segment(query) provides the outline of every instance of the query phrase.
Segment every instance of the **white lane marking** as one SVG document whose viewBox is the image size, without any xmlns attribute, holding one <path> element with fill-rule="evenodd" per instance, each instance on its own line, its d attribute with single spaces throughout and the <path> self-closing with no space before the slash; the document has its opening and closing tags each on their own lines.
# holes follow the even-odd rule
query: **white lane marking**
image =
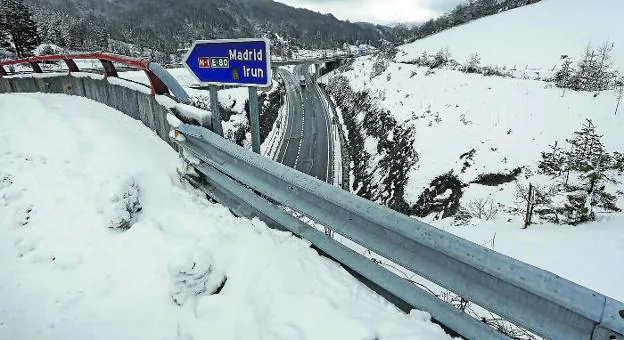
<svg viewBox="0 0 624 340">
<path fill-rule="evenodd" d="M 282 165 L 287 154 L 287 152 L 290 142 L 291 136 L 288 136 L 286 141 L 286 145 L 284 149 L 282 150 L 284 151 L 282 155 L 281 161 L 278 162 L 282 163 Z M 292 86 L 292 75 L 291 73 L 286 71 L 289 75 L 286 77 L 291 79 L 291 83 L 289 84 L 291 89 L 294 88 L 296 89 L 296 87 Z M 292 100 L 289 100 L 289 108 L 290 116 L 294 111 L 290 108 L 294 105 Z"/>
<path fill-rule="evenodd" d="M 296 169 L 299 160 L 303 142 L 304 129 L 305 123 L 305 106 L 302 100 L 302 122 L 300 134 L 299 142 L 296 159 L 295 158 L 295 163 L 294 168 Z"/>
</svg>

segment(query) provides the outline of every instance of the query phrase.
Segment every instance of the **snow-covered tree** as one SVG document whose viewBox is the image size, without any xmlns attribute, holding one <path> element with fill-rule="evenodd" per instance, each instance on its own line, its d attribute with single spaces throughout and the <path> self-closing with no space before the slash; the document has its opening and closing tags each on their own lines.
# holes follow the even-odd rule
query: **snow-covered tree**
<svg viewBox="0 0 624 340">
<path fill-rule="evenodd" d="M 19 56 L 27 56 L 32 54 L 32 52 L 39 43 L 39 38 L 36 24 L 32 18 L 32 14 L 29 8 L 24 4 L 22 0 L 0 0 L 0 39 L 5 43 L 0 43 L 12 50 Z"/>
<path fill-rule="evenodd" d="M 404 43 L 408 40 L 410 36 L 410 32 L 408 27 L 406 25 L 402 24 L 397 24 L 392 30 L 392 39 L 398 43 Z"/>
<path fill-rule="evenodd" d="M 572 65 L 572 60 L 566 55 L 561 55 L 562 63 L 561 67 L 556 73 L 554 77 L 555 84 L 559 87 L 564 88 L 568 88 L 572 87 L 572 82 L 573 76 L 575 71 Z"/>
<path fill-rule="evenodd" d="M 578 64 L 578 71 L 573 78 L 571 88 L 584 91 L 602 91 L 610 88 L 614 81 L 617 72 L 613 69 L 612 54 L 614 43 L 606 42 L 595 51 L 588 43 L 584 56 Z"/>
<path fill-rule="evenodd" d="M 476 73 L 478 72 L 481 61 L 481 59 L 478 53 L 473 53 L 468 59 L 466 63 L 465 70 L 466 73 Z"/>
<path fill-rule="evenodd" d="M 609 158 L 601 139 L 602 135 L 600 135 L 596 132 L 596 128 L 591 119 L 587 119 L 580 130 L 574 132 L 573 138 L 565 140 L 570 144 L 570 149 L 566 154 L 567 162 L 571 170 L 575 170 L 583 172 L 587 172 L 595 169 L 605 162 L 605 157 Z"/>
<path fill-rule="evenodd" d="M 541 152 L 542 159 L 538 165 L 538 170 L 540 173 L 552 176 L 560 176 L 567 167 L 566 163 L 566 157 L 562 149 L 558 145 L 557 140 L 553 145 L 549 145 L 550 150 L 545 152 Z"/>
<path fill-rule="evenodd" d="M 550 150 L 542 153 L 542 159 L 538 165 L 539 172 L 557 178 L 565 173 L 565 183 L 558 184 L 553 188 L 558 190 L 563 196 L 556 200 L 558 204 L 538 211 L 539 215 L 557 223 L 561 222 L 573 225 L 594 220 L 597 212 L 604 212 L 621 211 L 617 204 L 617 197 L 606 190 L 606 184 L 613 181 L 611 177 L 612 170 L 620 171 L 624 163 L 624 159 L 618 151 L 612 155 L 607 152 L 601 140 L 602 136 L 597 133 L 596 126 L 588 118 L 579 131 L 574 132 L 573 137 L 566 140 L 570 147 L 564 152 L 556 143 L 550 146 Z M 550 194 L 555 195 L 554 191 Z"/>
<path fill-rule="evenodd" d="M 478 17 L 488 16 L 496 13 L 498 9 L 498 4 L 496 0 L 476 0 L 474 3 L 475 11 Z"/>
<path fill-rule="evenodd" d="M 3 10 L 0 9 L 0 48 L 7 49 L 9 49 L 11 45 L 10 40 L 9 33 L 6 21 L 6 17 L 2 14 Z"/>
<path fill-rule="evenodd" d="M 614 43 L 608 41 L 599 47 L 597 55 L 598 55 L 598 69 L 596 84 L 597 89 L 604 90 L 609 89 L 615 79 L 616 73 L 613 67 L 612 55 L 614 47 Z"/>
</svg>

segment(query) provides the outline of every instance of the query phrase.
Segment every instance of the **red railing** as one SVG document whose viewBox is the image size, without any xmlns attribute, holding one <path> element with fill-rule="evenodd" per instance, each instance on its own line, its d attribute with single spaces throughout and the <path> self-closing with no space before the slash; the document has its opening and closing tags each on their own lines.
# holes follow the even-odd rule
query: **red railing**
<svg viewBox="0 0 624 340">
<path fill-rule="evenodd" d="M 159 78 L 149 69 L 150 61 L 144 58 L 135 58 L 101 52 L 90 52 L 88 53 L 57 55 L 46 55 L 27 58 L 14 59 L 4 60 L 0 61 L 0 77 L 9 75 L 3 66 L 19 64 L 29 64 L 34 73 L 43 73 L 39 63 L 53 61 L 63 61 L 66 65 L 70 73 L 73 72 L 79 72 L 80 70 L 74 60 L 79 59 L 96 59 L 100 61 L 103 67 L 103 73 L 105 77 L 119 77 L 113 62 L 122 64 L 137 69 L 143 70 L 148 77 L 152 91 L 152 95 L 159 94 L 168 94 L 169 90 L 160 78 Z"/>
</svg>

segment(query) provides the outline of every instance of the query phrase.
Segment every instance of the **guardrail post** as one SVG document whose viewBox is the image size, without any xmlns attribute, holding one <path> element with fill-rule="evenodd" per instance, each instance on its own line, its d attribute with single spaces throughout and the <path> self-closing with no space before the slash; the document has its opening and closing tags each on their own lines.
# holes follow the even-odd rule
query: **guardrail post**
<svg viewBox="0 0 624 340">
<path fill-rule="evenodd" d="M 69 73 L 74 72 L 79 72 L 79 69 L 73 59 L 63 59 L 63 60 L 68 68 L 69 72 Z"/>
<path fill-rule="evenodd" d="M 40 66 L 37 62 L 29 62 L 32 68 L 34 73 L 42 73 L 42 70 Z"/>
<path fill-rule="evenodd" d="M 107 77 L 118 77 L 118 73 L 117 73 L 116 69 L 111 61 L 103 59 L 99 59 L 104 69 L 104 75 Z"/>
<path fill-rule="evenodd" d="M 223 132 L 222 128 L 221 117 L 219 108 L 218 95 L 218 90 L 216 85 L 209 85 L 210 104 L 211 108 L 212 115 L 212 131 L 219 135 L 219 136 L 223 136 Z"/>
<path fill-rule="evenodd" d="M 257 87 L 249 87 L 249 102 L 250 124 L 252 140 L 252 148 L 253 152 L 260 154 L 260 148 L 259 113 L 258 102 Z"/>
<path fill-rule="evenodd" d="M 144 71 L 148 78 L 149 79 L 152 90 L 152 95 L 157 95 L 155 94 L 162 95 L 170 93 L 166 85 L 152 72 L 148 70 L 144 70 Z"/>
</svg>

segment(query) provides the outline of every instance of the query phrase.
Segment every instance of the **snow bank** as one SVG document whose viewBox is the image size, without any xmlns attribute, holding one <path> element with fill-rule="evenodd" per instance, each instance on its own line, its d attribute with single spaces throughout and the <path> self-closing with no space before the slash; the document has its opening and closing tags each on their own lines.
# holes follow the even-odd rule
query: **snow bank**
<svg viewBox="0 0 624 340">
<path fill-rule="evenodd" d="M 177 155 L 150 130 L 120 112 L 80 97 L 44 94 L 0 94 L 0 126 L 11 127 L 0 130 L 0 255 L 0 338 L 37 339 L 329 339 L 449 339 L 439 327 L 430 323 L 428 314 L 415 311 L 408 315 L 401 313 L 350 276 L 336 264 L 318 255 L 307 243 L 287 233 L 270 230 L 260 221 L 235 218 L 225 207 L 207 202 L 202 194 L 181 185 L 175 170 L 178 163 Z M 132 205 L 137 198 L 142 210 L 129 221 L 127 231 L 108 228 L 111 215 L 100 213 Z"/>
<path fill-rule="evenodd" d="M 544 0 L 537 3 L 480 19 L 433 35 L 401 47 L 398 60 L 412 60 L 423 52 L 434 53 L 448 46 L 451 56 L 460 62 L 464 62 L 473 53 L 477 53 L 481 56 L 483 65 L 503 65 L 508 67 L 550 69 L 560 64 L 560 55 L 568 55 L 575 61 L 581 58 L 587 44 L 591 42 L 595 48 L 608 40 L 615 43 L 614 60 L 619 68 L 624 68 L 624 30 L 616 28 L 616 23 L 621 22 L 621 15 L 624 11 L 624 2 L 620 0 L 599 0 L 595 1 L 577 0 Z"/>
</svg>

